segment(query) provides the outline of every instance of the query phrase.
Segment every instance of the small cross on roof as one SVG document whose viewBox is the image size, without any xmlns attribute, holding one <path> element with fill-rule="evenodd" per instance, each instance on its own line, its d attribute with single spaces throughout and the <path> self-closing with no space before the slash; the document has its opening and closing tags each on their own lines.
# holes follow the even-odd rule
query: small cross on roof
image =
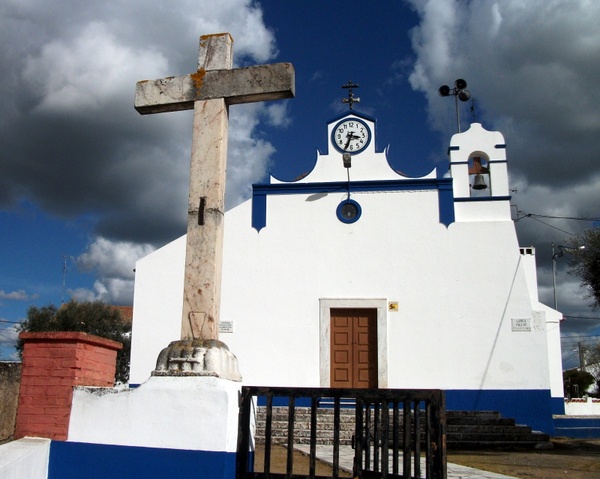
<svg viewBox="0 0 600 479">
<path fill-rule="evenodd" d="M 354 97 L 354 95 L 352 89 L 355 88 L 359 88 L 359 84 L 354 84 L 351 80 L 346 84 L 341 86 L 343 87 L 341 88 L 348 89 L 348 98 L 344 98 L 342 99 L 342 103 L 347 104 L 349 104 L 349 109 L 353 111 L 353 105 L 354 103 L 358 103 L 360 102 L 360 98 Z"/>
</svg>

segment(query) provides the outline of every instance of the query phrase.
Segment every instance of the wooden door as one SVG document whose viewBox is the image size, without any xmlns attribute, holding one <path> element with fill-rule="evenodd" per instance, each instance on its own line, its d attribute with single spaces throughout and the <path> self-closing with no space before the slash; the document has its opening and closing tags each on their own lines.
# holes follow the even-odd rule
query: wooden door
<svg viewBox="0 0 600 479">
<path fill-rule="evenodd" d="M 377 310 L 362 308 L 338 308 L 330 310 L 331 323 L 330 336 L 330 386 L 344 388 L 377 388 Z"/>
</svg>

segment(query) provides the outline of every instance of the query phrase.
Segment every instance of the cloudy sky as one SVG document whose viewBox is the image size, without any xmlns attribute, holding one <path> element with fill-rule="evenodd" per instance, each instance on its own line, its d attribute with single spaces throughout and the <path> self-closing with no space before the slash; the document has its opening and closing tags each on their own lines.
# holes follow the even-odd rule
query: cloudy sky
<svg viewBox="0 0 600 479">
<path fill-rule="evenodd" d="M 416 177 L 447 161 L 446 150 L 456 127 L 454 100 L 437 96 L 439 86 L 464 77 L 476 103 L 460 104 L 463 130 L 474 120 L 505 135 L 516 223 L 521 244 L 536 247 L 541 300 L 552 305 L 551 243 L 564 244 L 570 236 L 600 223 L 600 95 L 597 83 L 600 76 L 600 2 L 578 0 L 424 0 L 363 2 L 205 0 L 149 1 L 4 0 L 0 5 L 0 67 L 3 90 L 0 117 L 0 340 L 10 347 L 14 326 L 32 305 L 58 304 L 70 298 L 101 299 L 114 304 L 132 304 L 134 261 L 184 233 L 191 135 L 191 112 L 141 116 L 133 108 L 135 81 L 190 73 L 196 69 L 198 36 L 227 31 L 233 34 L 236 66 L 289 60 L 295 65 L 297 97 L 293 100 L 231 107 L 227 203 L 231 207 L 248 198 L 252 183 L 264 181 L 268 173 L 289 181 L 312 168 L 316 149 L 325 150 L 327 121 L 343 110 L 341 85 L 351 79 L 360 85 L 358 110 L 377 117 L 379 149 L 389 144 L 391 162 L 401 170 Z M 600 313 L 589 310 L 576 279 L 565 274 L 566 258 L 558 258 L 558 305 L 568 318 L 563 324 L 566 354 L 583 336 L 600 335 Z M 2 357 L 11 356 L 11 348 L 2 348 Z"/>
</svg>

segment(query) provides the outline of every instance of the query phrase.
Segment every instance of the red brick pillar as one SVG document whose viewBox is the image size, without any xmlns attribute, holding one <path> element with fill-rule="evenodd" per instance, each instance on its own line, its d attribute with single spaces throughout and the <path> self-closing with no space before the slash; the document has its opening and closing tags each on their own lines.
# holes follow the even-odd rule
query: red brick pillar
<svg viewBox="0 0 600 479">
<path fill-rule="evenodd" d="M 67 439 L 74 386 L 97 386 L 110 387 L 115 384 L 116 354 L 122 347 L 121 343 L 82 332 L 42 332 L 34 333 L 24 332 L 19 335 L 24 343 L 20 391 L 16 422 L 15 439 L 26 436 L 43 437 L 58 440 Z"/>
</svg>

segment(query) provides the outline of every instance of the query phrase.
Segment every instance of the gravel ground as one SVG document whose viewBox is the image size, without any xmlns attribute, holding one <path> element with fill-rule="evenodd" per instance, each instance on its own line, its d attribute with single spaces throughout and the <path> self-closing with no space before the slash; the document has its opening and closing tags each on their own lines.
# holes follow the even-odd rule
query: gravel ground
<svg viewBox="0 0 600 479">
<path fill-rule="evenodd" d="M 600 479 L 600 440 L 593 441 L 556 438 L 552 440 L 554 446 L 552 449 L 539 451 L 448 451 L 448 458 L 449 462 L 516 477 L 522 479 L 555 479 L 559 478 L 580 479 Z"/>
</svg>

